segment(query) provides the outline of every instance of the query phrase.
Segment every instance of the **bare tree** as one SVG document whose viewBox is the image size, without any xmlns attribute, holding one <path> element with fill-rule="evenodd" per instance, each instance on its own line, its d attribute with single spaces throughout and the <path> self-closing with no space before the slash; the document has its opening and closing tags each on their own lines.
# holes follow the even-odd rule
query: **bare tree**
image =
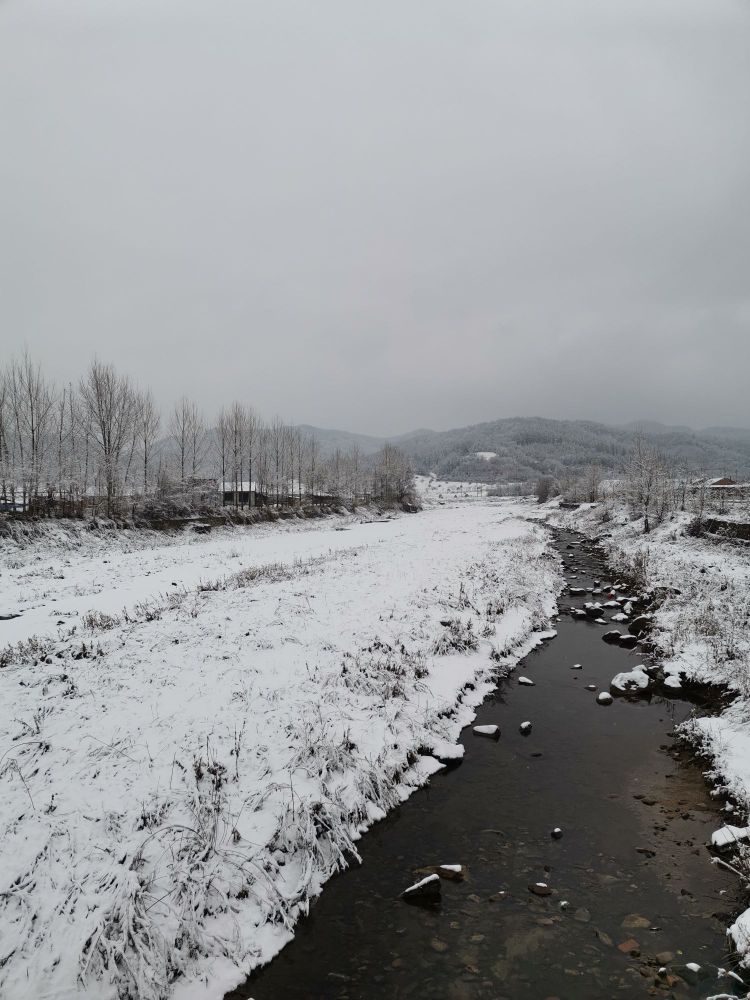
<svg viewBox="0 0 750 1000">
<path fill-rule="evenodd" d="M 221 502 L 223 507 L 225 501 L 225 496 L 227 485 L 227 474 L 231 458 L 231 420 L 227 411 L 223 407 L 219 415 L 217 427 L 218 460 L 219 464 L 221 495 Z"/>
<path fill-rule="evenodd" d="M 184 396 L 176 403 L 170 418 L 169 431 L 175 448 L 179 469 L 180 482 L 184 485 L 189 475 L 195 478 L 205 456 L 205 425 L 201 414 L 195 402 Z"/>
<path fill-rule="evenodd" d="M 625 482 L 626 499 L 635 517 L 643 517 L 645 534 L 651 530 L 653 520 L 663 516 L 662 496 L 667 478 L 664 464 L 657 450 L 647 445 L 642 435 L 638 433 L 636 437 L 626 465 Z"/>
<path fill-rule="evenodd" d="M 47 452 L 50 442 L 49 434 L 55 399 L 53 390 L 42 373 L 40 366 L 32 361 L 27 352 L 20 359 L 12 361 L 8 369 L 6 390 L 14 429 L 13 442 L 10 455 L 13 466 L 13 477 L 20 481 L 23 508 L 27 509 L 38 497 Z"/>
<path fill-rule="evenodd" d="M 320 486 L 319 482 L 321 462 L 320 453 L 320 446 L 318 441 L 313 433 L 308 439 L 306 450 L 306 471 L 305 476 L 307 483 L 309 492 L 314 496 L 320 492 Z"/>
<path fill-rule="evenodd" d="M 361 480 L 362 470 L 361 453 L 358 445 L 355 443 L 346 457 L 346 470 L 347 488 L 353 503 L 356 504 L 357 499 L 361 492 Z"/>
<path fill-rule="evenodd" d="M 142 462 L 142 470 L 143 476 L 142 485 L 144 497 L 148 494 L 149 474 L 153 456 L 153 452 L 161 421 L 160 414 L 149 389 L 138 395 L 136 402 L 136 425 Z"/>
<path fill-rule="evenodd" d="M 334 498 L 340 498 L 342 493 L 343 456 L 340 449 L 336 448 L 328 461 L 328 468 L 327 483 L 328 491 Z"/>
<path fill-rule="evenodd" d="M 118 375 L 113 366 L 104 364 L 95 359 L 80 384 L 80 394 L 85 414 L 90 420 L 92 439 L 99 453 L 99 463 L 105 486 L 107 514 L 111 515 L 114 511 L 121 473 L 120 465 L 125 449 L 133 441 L 136 412 L 136 394 L 128 377 Z"/>
<path fill-rule="evenodd" d="M 537 482 L 535 491 L 538 503 L 544 503 L 549 500 L 552 494 L 553 484 L 551 477 L 547 476 L 541 476 Z"/>
<path fill-rule="evenodd" d="M 374 484 L 376 488 L 374 492 L 382 498 L 388 500 L 402 500 L 412 486 L 413 476 L 408 458 L 402 450 L 387 442 L 375 457 L 375 463 Z"/>
<path fill-rule="evenodd" d="M 256 468 L 259 447 L 261 422 L 252 407 L 248 407 L 245 412 L 245 451 L 247 456 L 248 470 L 248 506 L 252 507 L 254 503 L 254 496 L 253 475 L 258 473 Z"/>
<path fill-rule="evenodd" d="M 243 490 L 244 486 L 244 468 L 248 418 L 246 408 L 238 402 L 233 402 L 225 416 L 225 432 L 227 439 L 227 445 L 228 469 L 232 486 L 233 500 L 233 505 L 237 508 L 244 506 Z"/>
<path fill-rule="evenodd" d="M 593 503 L 597 502 L 600 498 L 601 486 L 601 471 L 598 465 L 592 464 L 587 467 L 585 478 L 585 492 L 588 502 Z"/>
<path fill-rule="evenodd" d="M 298 494 L 298 501 L 301 506 L 303 497 L 303 484 L 305 477 L 305 463 L 308 445 L 308 441 L 305 435 L 301 432 L 299 428 L 295 428 L 294 434 L 295 462 L 295 477 L 297 482 Z"/>
<path fill-rule="evenodd" d="M 11 457 L 10 445 L 12 434 L 11 428 L 8 383 L 8 376 L 4 370 L 0 374 L 0 499 L 5 503 L 11 503 L 11 487 L 13 482 L 11 470 Z"/>
<path fill-rule="evenodd" d="M 276 506 L 280 506 L 285 469 L 285 450 L 286 428 L 281 419 L 277 416 L 272 421 L 269 428 L 269 455 L 272 479 L 272 483 Z"/>
</svg>

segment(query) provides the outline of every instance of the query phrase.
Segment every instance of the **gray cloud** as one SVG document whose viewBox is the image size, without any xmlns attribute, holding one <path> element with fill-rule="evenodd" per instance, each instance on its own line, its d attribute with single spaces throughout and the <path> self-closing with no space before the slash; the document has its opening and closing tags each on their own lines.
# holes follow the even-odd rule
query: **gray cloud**
<svg viewBox="0 0 750 1000">
<path fill-rule="evenodd" d="M 3 355 L 26 345 L 61 378 L 75 378 L 94 350 L 152 387 L 165 405 L 186 390 L 210 412 L 233 395 L 300 421 L 387 433 L 425 425 L 440 428 L 519 413 L 620 421 L 646 417 L 691 424 L 750 423 L 745 382 L 750 365 L 750 114 L 750 6 L 738 0 L 511 0 L 262 3 L 251 0 L 7 0 L 0 8 L 0 335 Z"/>
</svg>

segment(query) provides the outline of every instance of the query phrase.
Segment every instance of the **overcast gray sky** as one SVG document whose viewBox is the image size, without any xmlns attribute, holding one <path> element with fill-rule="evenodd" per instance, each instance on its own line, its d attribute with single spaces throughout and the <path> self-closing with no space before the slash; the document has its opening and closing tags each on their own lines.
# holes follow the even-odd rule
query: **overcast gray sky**
<svg viewBox="0 0 750 1000">
<path fill-rule="evenodd" d="M 61 379 L 76 378 L 94 351 L 152 388 L 166 407 L 184 390 L 210 412 L 234 396 L 295 421 L 387 434 L 427 425 L 438 429 L 511 415 L 585 417 L 613 422 L 644 418 L 691 424 L 750 424 L 750 7 L 748 0 L 321 0 L 0 0 L 0 359 L 26 346 Z"/>
</svg>

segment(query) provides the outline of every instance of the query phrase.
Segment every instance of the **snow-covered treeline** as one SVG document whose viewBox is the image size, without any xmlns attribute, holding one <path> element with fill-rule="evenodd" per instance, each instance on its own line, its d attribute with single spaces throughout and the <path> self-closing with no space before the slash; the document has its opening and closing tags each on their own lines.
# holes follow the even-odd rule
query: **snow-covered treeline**
<svg viewBox="0 0 750 1000">
<path fill-rule="evenodd" d="M 45 995 L 148 1000 L 170 997 L 218 997 L 281 948 L 329 875 L 357 858 L 361 833 L 428 779 L 444 759 L 461 754 L 456 738 L 494 682 L 548 629 L 561 579 L 544 531 L 513 517 L 526 506 L 465 504 L 429 509 L 417 518 L 348 522 L 334 549 L 325 543 L 336 529 L 321 526 L 322 543 L 314 549 L 316 529 L 236 533 L 249 541 L 230 572 L 222 535 L 170 548 L 176 582 L 181 552 L 210 564 L 214 546 L 221 575 L 155 593 L 151 563 L 142 565 L 141 596 L 115 612 L 94 586 L 89 610 L 63 615 L 60 629 L 21 643 L 0 674 L 3 684 L 0 761 L 0 993 L 9 1000 Z M 71 563 L 62 548 L 47 559 L 49 610 L 62 609 L 87 577 L 86 555 Z M 128 572 L 137 573 L 137 553 Z"/>
<path fill-rule="evenodd" d="M 315 437 L 277 418 L 266 423 L 245 401 L 234 401 L 209 423 L 195 402 L 183 397 L 167 415 L 161 413 L 151 393 L 108 365 L 94 359 L 77 384 L 56 385 L 27 354 L 0 369 L 0 509 L 48 515 L 104 514 L 112 516 L 140 511 L 147 514 L 170 514 L 227 505 L 238 508 L 329 500 L 360 501 L 379 499 L 401 501 L 410 493 L 411 473 L 408 460 L 401 450 L 386 443 L 375 456 L 363 456 L 357 447 L 324 456 Z"/>
<path fill-rule="evenodd" d="M 750 483 L 736 482 L 729 477 L 710 477 L 699 475 L 689 466 L 676 462 L 641 435 L 636 435 L 631 448 L 624 457 L 619 476 L 604 480 L 600 466 L 591 465 L 579 476 L 563 483 L 544 475 L 537 482 L 535 491 L 538 501 L 544 503 L 556 495 L 566 504 L 602 502 L 600 516 L 604 522 L 624 509 L 632 522 L 637 523 L 644 534 L 673 518 L 687 514 L 691 515 L 689 534 L 699 535 L 709 528 L 716 517 L 732 521 L 750 521 Z"/>
</svg>

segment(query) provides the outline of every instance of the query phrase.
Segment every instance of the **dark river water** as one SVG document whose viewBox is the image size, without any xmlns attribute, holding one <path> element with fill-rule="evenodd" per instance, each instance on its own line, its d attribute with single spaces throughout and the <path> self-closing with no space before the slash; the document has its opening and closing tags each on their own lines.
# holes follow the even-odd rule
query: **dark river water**
<svg viewBox="0 0 750 1000">
<path fill-rule="evenodd" d="M 476 724 L 499 723 L 503 734 L 497 742 L 463 731 L 466 754 L 461 766 L 442 772 L 367 834 L 359 846 L 364 862 L 331 880 L 283 953 L 229 996 L 234 1000 L 377 1000 L 396 998 L 463 1000 L 603 1000 L 610 997 L 702 997 L 744 989 L 717 974 L 717 966 L 734 967 L 725 936 L 725 925 L 742 904 L 736 878 L 711 863 L 705 844 L 722 821 L 719 802 L 709 796 L 699 766 L 673 737 L 673 725 L 691 715 L 692 705 L 653 695 L 649 701 L 617 699 L 610 707 L 599 706 L 586 684 L 606 691 L 614 674 L 644 661 L 644 656 L 601 641 L 606 627 L 561 615 L 557 638 L 536 649 L 479 709 Z M 462 864 L 468 872 L 463 882 L 443 882 L 439 909 L 422 909 L 397 899 L 420 866 Z M 558 533 L 560 553 L 575 564 L 573 586 L 591 586 L 594 578 L 611 579 L 597 553 L 577 536 Z M 554 891 L 542 899 L 529 892 L 529 884 L 544 881 Z M 522 671 L 535 680 L 535 687 L 518 686 L 516 677 Z M 583 604 L 583 599 L 561 596 L 561 608 Z M 520 735 L 518 725 L 528 719 L 534 724 L 530 736 Z M 697 975 L 684 968 L 689 961 L 702 966 Z M 555 826 L 562 828 L 562 839 L 550 837 Z"/>
</svg>

